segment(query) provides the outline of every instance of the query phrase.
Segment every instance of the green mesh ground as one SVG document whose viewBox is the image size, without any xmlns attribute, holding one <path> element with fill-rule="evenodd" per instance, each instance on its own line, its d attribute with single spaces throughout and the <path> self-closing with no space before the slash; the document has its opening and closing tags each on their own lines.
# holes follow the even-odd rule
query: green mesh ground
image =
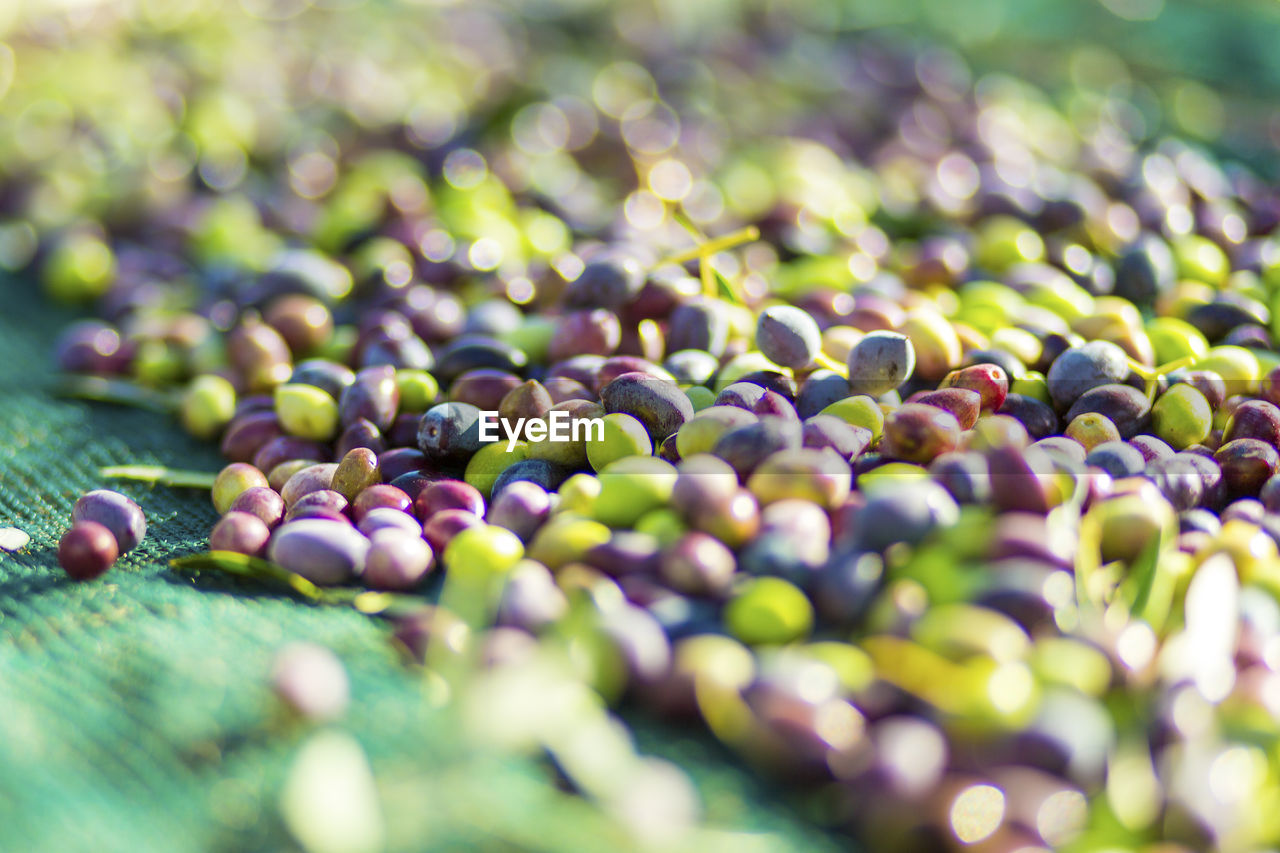
<svg viewBox="0 0 1280 853">
<path fill-rule="evenodd" d="M 49 352 L 53 338 L 72 316 L 50 308 L 26 282 L 0 279 L 0 520 L 29 532 L 32 542 L 19 553 L 0 552 L 0 851 L 149 851 L 291 849 L 274 804 L 286 769 L 305 732 L 286 725 L 264 684 L 274 651 L 288 641 L 304 639 L 328 645 L 344 660 L 352 677 L 353 705 L 344 726 L 363 743 L 381 780 L 409 775 L 434 766 L 449 735 L 428 724 L 418 681 L 400 664 L 386 638 L 386 625 L 345 609 L 317 608 L 230 581 L 179 578 L 165 568 L 168 558 L 201 549 L 215 514 L 202 492 L 115 485 L 139 501 L 150 520 L 147 539 L 97 583 L 71 583 L 56 564 L 55 549 L 77 495 L 107 484 L 95 475 L 99 465 L 157 463 L 214 471 L 220 466 L 215 450 L 187 437 L 171 423 L 145 412 L 53 398 Z M 701 739 L 648 727 L 641 742 L 694 770 L 712 820 L 735 828 L 773 831 L 805 850 L 836 849 L 831 841 L 807 828 L 743 771 L 723 761 L 717 748 Z M 419 839 L 407 849 L 477 849 L 477 837 Z M 528 780 L 528 765 L 514 761 L 493 776 L 519 790 Z"/>
</svg>

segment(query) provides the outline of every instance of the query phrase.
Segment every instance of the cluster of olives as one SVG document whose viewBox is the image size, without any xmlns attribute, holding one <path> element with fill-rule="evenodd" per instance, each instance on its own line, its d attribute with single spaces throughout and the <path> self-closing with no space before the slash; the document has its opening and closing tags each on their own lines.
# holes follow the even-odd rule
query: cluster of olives
<svg viewBox="0 0 1280 853">
<path fill-rule="evenodd" d="M 676 720 L 697 720 L 754 763 L 810 792 L 814 819 L 850 828 L 876 850 L 1101 848 L 1252 849 L 1280 836 L 1265 808 L 1280 792 L 1269 754 L 1280 742 L 1280 371 L 1272 311 L 1280 297 L 1280 195 L 1246 170 L 1175 139 L 1137 139 L 1111 106 L 1073 127 L 1042 95 L 1003 79 L 974 80 L 960 59 L 936 48 L 901 50 L 866 35 L 849 41 L 842 105 L 785 109 L 783 127 L 762 117 L 787 75 L 761 68 L 760 92 L 732 89 L 746 126 L 729 133 L 697 105 L 731 91 L 733 75 L 699 93 L 661 74 L 661 50 L 596 71 L 592 99 L 554 89 L 500 122 L 433 136 L 408 116 L 393 142 L 372 133 L 325 161 L 334 172 L 320 193 L 264 150 L 255 183 L 197 186 L 153 201 L 141 230 L 132 214 L 42 234 L 34 263 L 55 297 L 96 297 L 99 317 L 72 326 L 57 345 L 60 367 L 153 389 L 193 435 L 218 441 L 229 464 L 216 477 L 210 549 L 257 556 L 320 585 L 358 585 L 422 598 L 395 630 L 402 647 L 430 667 L 432 644 L 473 662 L 517 663 L 536 646 L 573 648 L 580 675 L 603 695 Z M 447 595 L 451 579 L 483 580 L 492 616 L 475 632 Z M 74 561 L 88 577 L 112 562 L 106 538 L 81 521 Z M 489 432 L 488 415 L 506 422 L 582 425 L 563 440 Z M 771 32 L 779 51 L 819 49 L 793 32 Z"/>
</svg>

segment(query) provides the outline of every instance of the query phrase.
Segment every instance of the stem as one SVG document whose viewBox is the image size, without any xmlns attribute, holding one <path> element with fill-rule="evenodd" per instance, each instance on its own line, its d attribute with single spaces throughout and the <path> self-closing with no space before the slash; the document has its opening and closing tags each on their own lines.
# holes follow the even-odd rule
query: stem
<svg viewBox="0 0 1280 853">
<path fill-rule="evenodd" d="M 362 613 L 370 615 L 391 615 L 419 608 L 423 601 L 416 596 L 343 587 L 322 588 L 303 577 L 267 560 L 227 551 L 210 551 L 170 560 L 169 567 L 176 571 L 217 571 L 241 577 L 283 585 L 315 604 L 331 606 L 349 606 Z"/>
<path fill-rule="evenodd" d="M 174 487 L 194 488 L 208 490 L 212 489 L 217 475 L 200 471 L 175 469 L 159 465 L 127 465 L 106 467 L 99 469 L 99 476 L 110 479 L 124 479 Z"/>
<path fill-rule="evenodd" d="M 748 226 L 730 234 L 708 240 L 690 249 L 667 258 L 664 263 L 683 264 L 696 259 L 704 260 L 710 256 L 735 247 L 742 244 L 752 242 L 759 239 L 760 233 L 756 226 Z"/>
<path fill-rule="evenodd" d="M 847 365 L 838 362 L 824 352 L 820 351 L 814 358 L 814 364 L 832 371 L 848 379 L 848 370 Z"/>
<path fill-rule="evenodd" d="M 54 392 L 59 396 L 134 407 L 166 414 L 172 413 L 177 407 L 176 398 L 172 395 L 131 381 L 91 376 L 68 375 L 60 378 Z"/>
</svg>

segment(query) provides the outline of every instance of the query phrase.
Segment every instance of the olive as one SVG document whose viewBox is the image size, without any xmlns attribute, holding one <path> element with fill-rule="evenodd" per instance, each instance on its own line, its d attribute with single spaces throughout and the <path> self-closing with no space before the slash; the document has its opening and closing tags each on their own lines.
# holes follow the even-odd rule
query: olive
<svg viewBox="0 0 1280 853">
<path fill-rule="evenodd" d="M 643 423 L 656 444 L 675 432 L 694 415 L 692 404 L 675 383 L 651 377 L 641 373 L 626 373 L 611 381 L 601 392 L 601 400 L 607 412 L 621 412 L 632 415 Z"/>
<path fill-rule="evenodd" d="M 795 449 L 802 446 L 802 426 L 796 421 L 766 415 L 755 422 L 732 428 L 722 433 L 711 448 L 712 454 L 726 461 L 744 482 L 763 461 L 775 452 L 786 449 Z"/>
<path fill-rule="evenodd" d="M 802 425 L 802 446 L 815 449 L 830 448 L 846 461 L 850 461 L 862 454 L 870 445 L 873 436 L 869 429 L 853 425 L 835 416 L 818 414 L 807 419 Z"/>
<path fill-rule="evenodd" d="M 278 419 L 273 411 L 260 411 L 237 416 L 230 422 L 223 435 L 220 446 L 221 454 L 231 462 L 250 462 L 258 451 L 271 440 L 282 436 L 283 432 Z"/>
<path fill-rule="evenodd" d="M 365 419 L 358 419 L 342 431 L 335 443 L 334 458 L 340 459 L 352 450 L 359 448 L 368 449 L 376 454 L 380 454 L 386 449 L 387 441 L 376 425 Z M 412 422 L 411 443 L 412 436 L 416 436 L 417 416 L 410 416 Z M 390 434 L 394 440 L 394 425 Z"/>
<path fill-rule="evenodd" d="M 856 512 L 850 540 L 858 550 L 881 551 L 896 543 L 918 544 L 936 529 L 955 524 L 959 517 L 959 509 L 954 499 L 943 487 L 930 481 L 916 482 L 889 483 L 868 497 L 865 505 Z"/>
<path fill-rule="evenodd" d="M 434 406 L 422 415 L 417 436 L 419 449 L 430 458 L 445 460 L 465 460 L 481 447 L 480 424 L 481 412 L 476 406 L 461 402 L 448 402 Z"/>
<path fill-rule="evenodd" d="M 1258 495 L 1263 485 L 1275 472 L 1280 462 L 1280 456 L 1272 445 L 1260 440 L 1251 438 L 1241 438 L 1225 443 L 1214 455 L 1214 459 L 1221 468 L 1223 478 L 1228 494 L 1235 497 Z"/>
<path fill-rule="evenodd" d="M 708 351 L 696 349 L 685 349 L 673 352 L 666 358 L 662 366 L 681 384 L 703 385 L 711 381 L 719 367 L 719 361 Z"/>
<path fill-rule="evenodd" d="M 1074 349 L 1067 350 L 1053 362 L 1046 376 L 1049 392 L 1055 406 L 1060 410 L 1070 408 L 1084 393 L 1099 386 L 1123 382 L 1130 372 L 1127 355 L 1120 347 L 1107 341 L 1094 340 Z"/>
<path fill-rule="evenodd" d="M 1034 398 L 1019 394 L 1010 393 L 997 411 L 1002 415 L 1006 415 L 1020 423 L 1033 439 L 1042 439 L 1057 433 L 1059 428 L 1059 420 L 1053 409 L 1048 405 Z"/>
<path fill-rule="evenodd" d="M 1177 274 L 1177 270 L 1173 254 L 1167 243 L 1154 234 L 1146 233 L 1133 243 L 1122 250 L 1115 266 L 1115 276 L 1114 293 L 1138 305 L 1148 305 L 1173 287 Z"/>
<path fill-rule="evenodd" d="M 1130 439 L 1146 426 L 1150 415 L 1151 403 L 1143 392 L 1130 386 L 1121 384 L 1107 384 L 1094 387 L 1081 395 L 1071 406 L 1066 416 L 1069 421 L 1085 413 L 1097 413 L 1110 419 L 1117 429 L 1121 438 Z"/>
<path fill-rule="evenodd" d="M 879 450 L 885 457 L 926 464 L 941 454 L 955 449 L 959 443 L 961 425 L 951 413 L 943 409 L 919 403 L 907 403 L 886 417 Z"/>
<path fill-rule="evenodd" d="M 850 392 L 847 380 L 836 372 L 824 369 L 820 369 L 809 374 L 799 389 L 794 406 L 801 418 L 809 418 L 819 413 L 828 406 L 848 397 Z"/>
<path fill-rule="evenodd" d="M 757 385 L 774 394 L 782 397 L 790 404 L 794 404 L 798 392 L 798 388 L 794 379 L 789 375 L 773 370 L 754 370 L 738 376 L 734 383 L 744 383 Z"/>
<path fill-rule="evenodd" d="M 1280 447 L 1280 407 L 1263 400 L 1247 400 L 1238 406 L 1227 421 L 1222 438 L 1224 443 L 1243 438 L 1251 438 L 1263 441 L 1274 447 Z"/>
<path fill-rule="evenodd" d="M 662 580 L 679 592 L 690 595 L 707 596 L 718 596 L 728 591 L 736 569 L 736 562 L 733 552 L 715 538 L 699 532 L 689 532 L 662 553 L 659 570 Z"/>
<path fill-rule="evenodd" d="M 356 498 L 352 505 L 352 514 L 356 521 L 360 522 L 368 513 L 376 509 L 389 508 L 404 513 L 412 512 L 413 499 L 405 492 L 397 487 L 387 484 L 379 484 L 364 489 Z"/>
<path fill-rule="evenodd" d="M 991 481 L 985 457 L 980 453 L 965 451 L 954 451 L 941 454 L 930 463 L 929 470 L 931 478 L 948 491 L 958 504 L 981 504 L 989 500 L 991 493 Z"/>
<path fill-rule="evenodd" d="M 867 333 L 850 352 L 847 361 L 849 387 L 851 394 L 878 397 L 895 389 L 912 376 L 916 362 L 916 353 L 912 340 L 906 335 L 883 331 Z"/>
<path fill-rule="evenodd" d="M 511 482 L 494 496 L 486 515 L 486 522 L 510 529 L 523 541 L 528 542 L 550 515 L 552 504 L 547 491 L 535 482 L 521 480 Z"/>
<path fill-rule="evenodd" d="M 349 426 L 359 419 L 368 420 L 381 430 L 390 427 L 398 411 L 400 394 L 395 368 L 388 365 L 366 367 L 357 372 L 354 382 L 343 390 L 338 402 L 339 417 L 343 426 Z"/>
<path fill-rule="evenodd" d="M 1004 369 L 994 364 L 976 364 L 950 372 L 939 385 L 939 389 L 952 388 L 962 388 L 977 392 L 980 397 L 981 410 L 988 412 L 999 410 L 1009 393 L 1009 377 Z"/>
<path fill-rule="evenodd" d="M 449 388 L 447 397 L 450 401 L 472 405 L 482 410 L 497 411 L 501 402 L 508 393 L 521 385 L 521 378 L 513 372 L 491 368 L 479 368 L 464 372 L 455 379 Z"/>
<path fill-rule="evenodd" d="M 81 520 L 73 523 L 60 539 L 57 551 L 58 562 L 71 577 L 77 580 L 91 580 L 104 574 L 115 562 L 119 554 L 117 541 L 111 530 L 96 521 Z"/>
<path fill-rule="evenodd" d="M 559 319 L 549 346 L 548 355 L 554 362 L 584 354 L 608 356 L 617 350 L 622 340 L 622 328 L 617 316 L 611 310 L 599 309 L 570 312 Z"/>
<path fill-rule="evenodd" d="M 272 536 L 268 548 L 268 554 L 271 561 L 318 584 L 340 583 L 353 577 L 363 570 L 370 541 L 349 525 L 326 519 L 308 518 L 282 524 Z"/>
<path fill-rule="evenodd" d="M 1045 451 L 1034 448 L 1019 449 L 1008 445 L 989 449 L 985 453 L 990 473 L 993 503 L 1002 511 L 1022 511 L 1047 513 L 1054 505 L 1056 469 L 1051 458 Z"/>
<path fill-rule="evenodd" d="M 522 351 L 498 340 L 476 335 L 469 335 L 455 339 L 438 351 L 433 374 L 442 383 L 451 383 L 465 372 L 480 368 L 490 368 L 518 374 L 524 370 L 528 363 L 528 356 Z"/>
<path fill-rule="evenodd" d="M 109 530 L 116 542 L 119 554 L 123 554 L 135 548 L 146 537 L 147 525 L 145 515 L 137 503 L 123 494 L 105 489 L 98 489 L 89 492 L 80 497 L 73 506 L 71 516 L 73 522 L 96 522 Z M 224 511 L 234 498 L 233 494 L 225 503 Z M 261 472 L 254 472 L 261 478 Z M 244 489 L 237 489 L 237 495 Z M 266 484 L 264 477 L 261 486 Z M 261 485 L 253 481 L 252 485 Z"/>
<path fill-rule="evenodd" d="M 1074 464 L 1084 465 L 1088 452 L 1083 444 L 1075 438 L 1065 436 L 1050 436 L 1035 442 L 1031 446 L 1045 451 L 1055 457 L 1065 459 Z"/>
<path fill-rule="evenodd" d="M 609 251 L 596 256 L 589 260 L 578 277 L 571 282 L 565 293 L 565 304 L 582 307 L 596 307 L 617 310 L 638 296 L 645 284 L 644 268 L 637 259 L 626 254 Z"/>
<path fill-rule="evenodd" d="M 770 360 L 784 367 L 801 369 L 811 364 L 821 351 L 821 333 L 815 320 L 803 309 L 788 305 L 779 305 L 767 308 L 760 313 L 756 329 L 756 347 Z"/>
<path fill-rule="evenodd" d="M 283 499 L 278 492 L 268 486 L 251 487 L 240 494 L 232 501 L 228 512 L 240 512 L 255 516 L 270 529 L 274 529 L 283 519 L 285 508 Z"/>
<path fill-rule="evenodd" d="M 1147 463 L 1172 456 L 1176 451 L 1169 444 L 1154 436 L 1146 435 L 1139 435 L 1130 439 L 1129 443 L 1141 452 Z"/>
<path fill-rule="evenodd" d="M 232 510 L 222 517 L 210 532 L 209 539 L 209 546 L 211 550 L 229 551 L 254 556 L 264 553 L 272 532 L 261 519 L 248 513 Z"/>
<path fill-rule="evenodd" d="M 923 392 L 913 395 L 908 402 L 929 405 L 945 410 L 955 417 L 962 430 L 971 428 L 977 421 L 981 410 L 981 397 L 976 391 L 958 387 L 946 387 L 935 391 Z"/>
<path fill-rule="evenodd" d="M 1107 441 L 1093 447 L 1084 460 L 1088 465 L 1100 468 L 1115 478 L 1138 475 L 1146 468 L 1146 461 L 1140 451 L 1128 444 L 1118 441 Z"/>
<path fill-rule="evenodd" d="M 730 406 L 751 411 L 762 400 L 767 389 L 758 383 L 742 382 L 736 382 L 725 387 L 716 397 L 714 402 L 714 406 Z M 847 390 L 843 396 L 847 396 Z"/>
</svg>

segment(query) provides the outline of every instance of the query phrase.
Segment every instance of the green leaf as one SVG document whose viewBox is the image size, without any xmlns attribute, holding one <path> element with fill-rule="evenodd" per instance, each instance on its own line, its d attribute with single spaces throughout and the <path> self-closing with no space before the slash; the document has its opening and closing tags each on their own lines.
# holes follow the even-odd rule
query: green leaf
<svg viewBox="0 0 1280 853">
<path fill-rule="evenodd" d="M 104 478 L 131 480 L 174 487 L 194 488 L 208 490 L 212 490 L 217 474 L 192 470 L 175 469 L 157 465 L 128 465 L 126 466 L 111 466 L 100 468 L 98 474 Z"/>
<path fill-rule="evenodd" d="M 716 283 L 718 296 L 723 299 L 733 304 L 744 305 L 743 301 L 732 284 L 721 272 L 712 266 L 712 274 Z M 703 261 L 703 263 L 708 263 L 708 261 Z"/>
<path fill-rule="evenodd" d="M 137 383 L 120 379 L 109 379 L 93 376 L 67 375 L 59 378 L 53 390 L 56 396 L 122 405 L 168 414 L 174 412 L 178 405 L 178 396 Z"/>
</svg>

